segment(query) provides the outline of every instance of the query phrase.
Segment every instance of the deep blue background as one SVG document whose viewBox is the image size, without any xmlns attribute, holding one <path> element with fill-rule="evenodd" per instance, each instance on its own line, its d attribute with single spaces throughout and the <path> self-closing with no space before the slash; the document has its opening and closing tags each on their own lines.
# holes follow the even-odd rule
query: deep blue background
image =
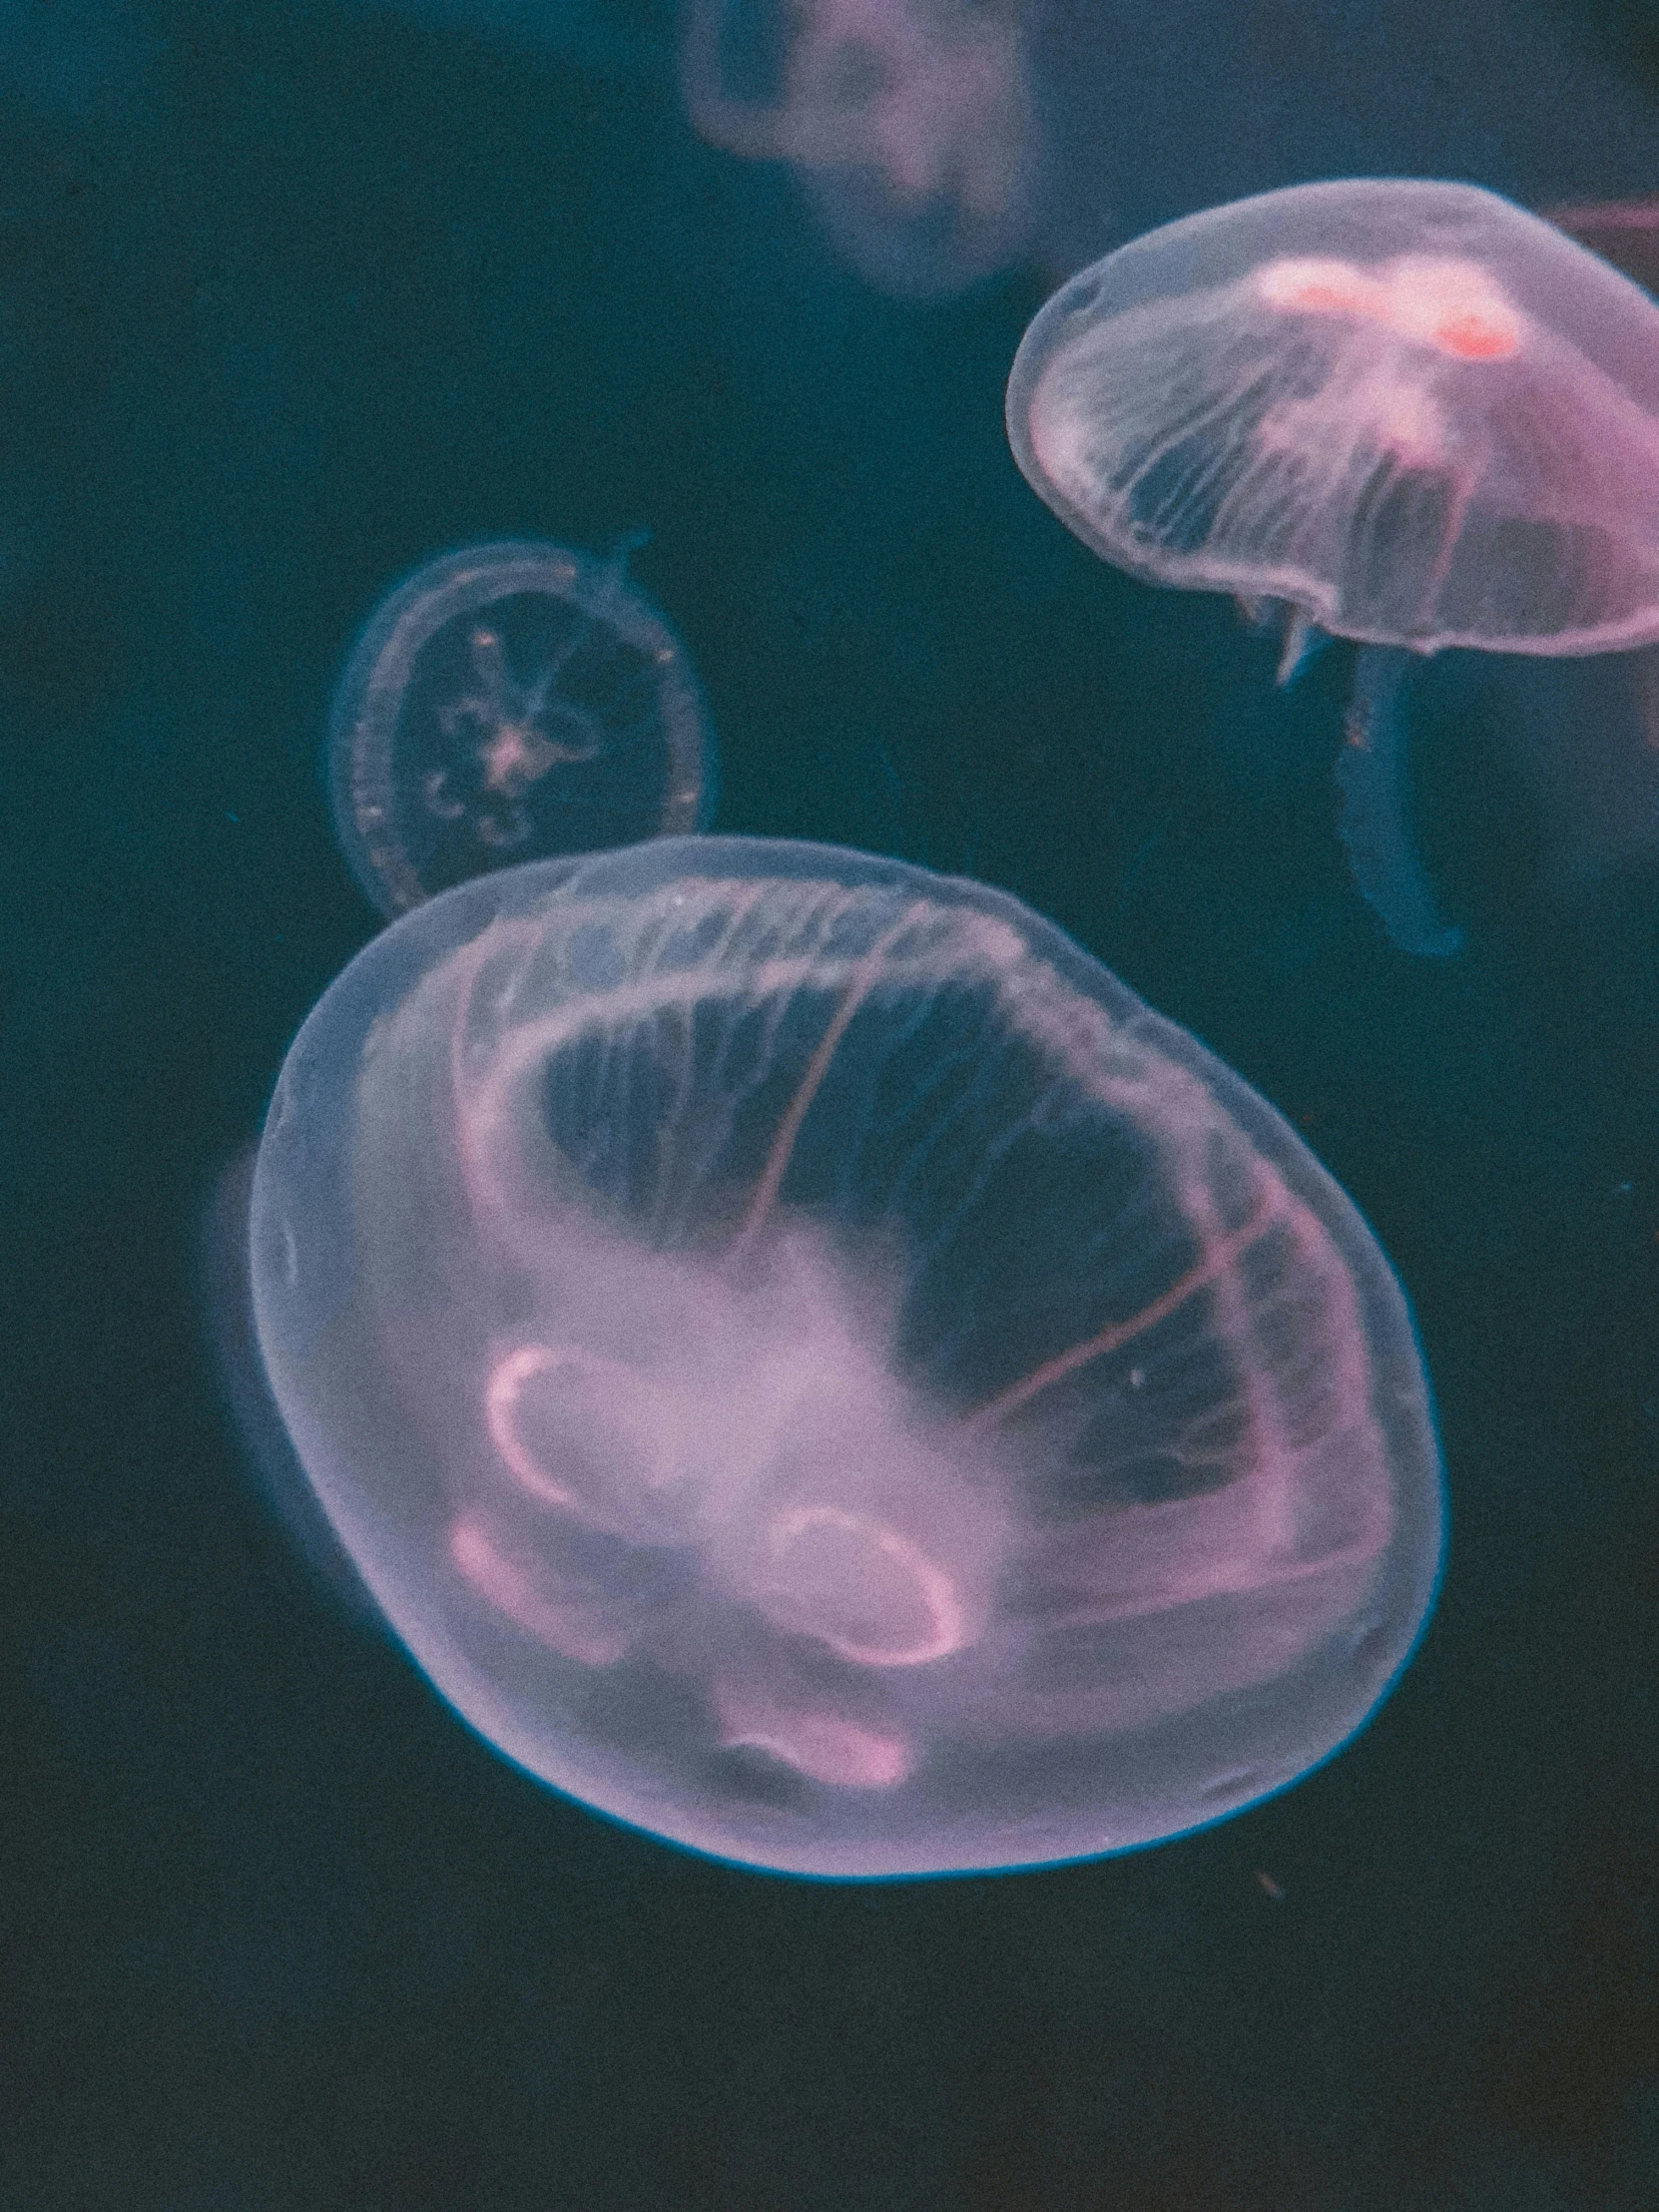
<svg viewBox="0 0 1659 2212">
<path fill-rule="evenodd" d="M 1560 885 L 1576 825 L 1570 742 L 1548 788 L 1452 681 L 1424 703 L 1416 762 L 1422 841 L 1470 946 L 1450 965 L 1397 956 L 1343 876 L 1331 781 L 1348 671 L 1337 647 L 1288 695 L 1226 602 L 1143 590 L 1093 561 L 1029 494 L 1005 450 L 1000 389 L 1020 331 L 1057 271 L 1205 201 L 1345 169 L 1468 176 L 1538 204 L 1659 188 L 1659 37 L 1639 4 L 1075 0 L 1030 14 L 1042 181 L 1031 259 L 962 300 L 921 308 L 877 295 L 835 260 L 790 176 L 704 147 L 680 118 L 668 6 L 526 0 L 27 1 L 0 11 L 0 2203 L 23 2212 L 1638 2212 L 1659 2202 L 1659 1704 L 1654 1700 L 1659 1411 L 1659 854 Z M 316 758 L 329 692 L 357 624 L 407 568 L 467 539 L 542 535 L 597 551 L 642 528 L 634 572 L 688 642 L 723 750 L 722 830 L 841 840 L 979 874 L 1045 910 L 1289 1113 L 1372 1220 L 1413 1300 L 1442 1420 L 1454 1533 L 1441 1607 L 1413 1668 L 1369 1733 L 1297 1791 L 1213 1832 L 1130 1859 L 1014 1878 L 871 1890 L 793 1885 L 703 1863 L 597 1821 L 493 1759 L 347 1601 L 275 1504 L 211 1354 L 217 1279 L 201 1256 L 216 1178 L 252 1138 L 292 1030 L 374 923 L 334 847 Z"/>
</svg>

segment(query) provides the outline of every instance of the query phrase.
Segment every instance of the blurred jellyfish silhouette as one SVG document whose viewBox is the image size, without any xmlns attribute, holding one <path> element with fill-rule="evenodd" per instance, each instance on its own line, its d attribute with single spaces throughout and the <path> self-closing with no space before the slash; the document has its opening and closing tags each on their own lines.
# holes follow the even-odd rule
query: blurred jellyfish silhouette
<svg viewBox="0 0 1659 2212">
<path fill-rule="evenodd" d="M 250 1240 L 257 1334 L 276 1400 L 311 1484 L 387 1618 L 441 1693 L 492 1745 L 559 1790 L 686 1847 L 782 1871 L 864 1878 L 987 1869 L 1130 1849 L 1223 1817 L 1302 1776 L 1362 1725 L 1405 1662 L 1430 1605 L 1441 1545 L 1440 1473 L 1425 1383 L 1401 1292 L 1360 1216 L 1287 1125 L 1237 1077 L 1016 900 L 906 864 L 819 846 L 701 837 L 501 871 L 429 901 L 377 937 L 323 995 L 284 1064 L 256 1166 Z"/>
<path fill-rule="evenodd" d="M 1446 833 L 1447 860 L 1455 853 L 1460 897 L 1490 923 L 1508 911 L 1524 924 L 1526 914 L 1593 902 L 1614 878 L 1651 869 L 1659 852 L 1659 645 L 1568 660 L 1448 652 L 1413 662 L 1398 691 L 1398 710 L 1408 722 L 1412 748 L 1432 763 L 1460 762 L 1459 782 L 1475 794 L 1464 802 L 1479 827 Z"/>
<path fill-rule="evenodd" d="M 1418 954 L 1452 951 L 1461 933 L 1443 924 L 1404 823 L 1402 685 L 1413 658 L 1457 646 L 1496 654 L 1565 657 L 1624 651 L 1659 639 L 1659 311 L 1637 286 L 1544 221 L 1472 186 L 1357 179 L 1295 188 L 1208 211 L 1138 239 L 1075 277 L 1041 308 L 1021 343 L 1007 391 L 1009 437 L 1027 480 L 1076 534 L 1112 563 L 1153 582 L 1233 592 L 1257 614 L 1277 607 L 1286 623 L 1283 682 L 1321 632 L 1362 643 L 1340 768 L 1343 836 L 1356 882 L 1397 945 Z"/>
<path fill-rule="evenodd" d="M 402 583 L 375 612 L 350 656 L 331 711 L 327 767 L 336 828 L 353 873 L 369 900 L 390 916 L 476 874 L 515 862 L 697 830 L 711 818 L 715 797 L 714 749 L 699 688 L 680 640 L 625 573 L 626 551 L 602 562 L 548 543 L 513 541 L 470 547 L 429 562 Z"/>
<path fill-rule="evenodd" d="M 682 94 L 693 126 L 712 144 L 750 159 L 785 162 L 794 168 L 835 248 L 873 287 L 921 301 L 954 295 L 1020 257 L 1031 222 L 1030 103 L 1015 0 L 688 0 L 681 49 Z"/>
</svg>

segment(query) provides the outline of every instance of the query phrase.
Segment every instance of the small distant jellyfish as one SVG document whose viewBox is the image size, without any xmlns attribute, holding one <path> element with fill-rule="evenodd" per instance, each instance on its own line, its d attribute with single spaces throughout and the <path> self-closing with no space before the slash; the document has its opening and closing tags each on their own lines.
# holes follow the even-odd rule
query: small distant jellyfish
<svg viewBox="0 0 1659 2212">
<path fill-rule="evenodd" d="M 680 640 L 625 573 L 626 551 L 603 562 L 552 544 L 514 541 L 469 547 L 425 564 L 388 596 L 360 637 L 339 684 L 330 720 L 328 771 L 336 826 L 346 857 L 364 894 L 388 917 L 400 914 L 437 892 L 500 866 L 699 830 L 714 811 L 714 752 L 701 693 Z"/>
<path fill-rule="evenodd" d="M 1014 261 L 1026 245 L 1031 219 L 1030 104 L 1017 12 L 1009 0 L 689 0 L 682 43 L 681 84 L 690 121 L 707 141 L 739 156 L 793 165 L 836 249 L 875 289 L 919 300 L 951 296 Z"/>
<path fill-rule="evenodd" d="M 890 1877 L 1009 1867 L 1134 1849 L 1223 1817 L 1305 1775 L 1363 1724 L 1403 1666 L 1429 1609 L 1442 1541 L 1439 1465 L 1424 1379 L 1401 1291 L 1360 1216 L 1287 1125 L 1239 1079 L 1018 901 L 984 887 L 841 849 L 697 837 L 501 871 L 434 898 L 379 935 L 325 993 L 286 1058 L 258 1155 L 249 1235 L 257 1335 L 276 1402 L 317 1497 L 388 1621 L 443 1696 L 495 1747 L 561 1792 L 684 1847 L 797 1875 Z"/>
<path fill-rule="evenodd" d="M 1285 610 L 1284 681 L 1322 631 L 1362 643 L 1340 768 L 1342 830 L 1356 882 L 1398 946 L 1422 954 L 1455 950 L 1460 932 L 1444 925 L 1402 820 L 1403 681 L 1413 658 L 1449 647 L 1563 658 L 1620 651 L 1659 639 L 1659 311 L 1638 287 L 1539 218 L 1472 186 L 1359 179 L 1299 187 L 1207 211 L 1136 240 L 1074 277 L 1041 308 L 1020 345 L 1007 392 L 1008 433 L 1023 473 L 1058 516 L 1102 557 L 1148 581 L 1235 593 L 1251 610 Z"/>
</svg>

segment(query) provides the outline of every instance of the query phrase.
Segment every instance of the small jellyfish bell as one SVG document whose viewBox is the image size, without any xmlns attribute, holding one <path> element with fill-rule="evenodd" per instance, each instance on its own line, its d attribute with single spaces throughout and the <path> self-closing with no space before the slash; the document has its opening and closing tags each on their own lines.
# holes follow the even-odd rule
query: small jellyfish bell
<svg viewBox="0 0 1659 2212">
<path fill-rule="evenodd" d="M 1440 1553 L 1440 1475 L 1425 1383 L 1401 1292 L 1358 1214 L 1285 1123 L 1228 1070 L 1025 907 L 993 890 L 841 849 L 696 837 L 500 871 L 433 898 L 374 939 L 327 991 L 288 1054 L 259 1151 L 249 1236 L 258 1339 L 277 1404 L 316 1495 L 387 1619 L 441 1693 L 491 1743 L 549 1785 L 680 1845 L 776 1871 L 862 1878 L 991 1869 L 1127 1850 L 1221 1818 L 1307 1773 L 1364 1723 L 1403 1665 L 1428 1611 Z"/>
<path fill-rule="evenodd" d="M 371 618 L 347 662 L 331 711 L 326 767 L 339 840 L 361 890 L 388 917 L 474 874 L 518 862 L 700 829 L 713 815 L 715 755 L 700 691 L 683 645 L 625 571 L 634 538 L 606 561 L 535 540 L 474 545 L 426 563 L 394 590 Z"/>
<path fill-rule="evenodd" d="M 1635 285 L 1540 218 L 1473 186 L 1402 180 L 1352 180 L 1291 188 L 1204 212 L 1135 240 L 1072 278 L 1038 311 L 1017 352 L 1008 390 L 1007 429 L 1022 472 L 1052 510 L 1105 560 L 1151 582 L 1234 593 L 1251 609 L 1277 602 L 1287 610 L 1286 681 L 1317 631 L 1362 644 L 1340 768 L 1344 837 L 1357 883 L 1397 943 L 1418 953 L 1454 950 L 1459 933 L 1442 924 L 1401 819 L 1402 683 L 1413 657 L 1453 648 L 1564 658 L 1625 650 L 1659 639 L 1659 308 Z"/>
</svg>

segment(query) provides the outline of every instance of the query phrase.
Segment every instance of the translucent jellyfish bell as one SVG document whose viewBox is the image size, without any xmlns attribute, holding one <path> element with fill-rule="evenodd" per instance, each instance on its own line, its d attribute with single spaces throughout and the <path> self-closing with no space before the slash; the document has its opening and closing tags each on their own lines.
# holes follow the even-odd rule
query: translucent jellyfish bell
<svg viewBox="0 0 1659 2212">
<path fill-rule="evenodd" d="M 391 594 L 367 625 L 345 668 L 331 714 L 327 768 L 337 830 L 349 864 L 364 894 L 388 917 L 480 872 L 519 862 L 697 830 L 711 818 L 715 794 L 714 752 L 700 691 L 681 642 L 626 574 L 626 550 L 603 562 L 546 542 L 512 541 L 469 547 L 425 564 Z"/>
<path fill-rule="evenodd" d="M 1398 941 L 1420 952 L 1451 949 L 1400 822 L 1398 687 L 1409 656 L 1451 647 L 1564 657 L 1622 650 L 1659 638 L 1659 309 L 1638 287 L 1539 218 L 1472 186 L 1359 179 L 1299 187 L 1208 211 L 1134 241 L 1072 279 L 1038 313 L 1019 347 L 1008 390 L 1008 435 L 1026 478 L 1068 526 L 1110 562 L 1152 581 L 1286 603 L 1293 612 L 1283 674 L 1295 668 L 1310 623 L 1378 649 L 1362 655 L 1342 763 L 1345 834 L 1358 883 Z"/>
<path fill-rule="evenodd" d="M 1401 1292 L 1359 1215 L 1283 1121 L 1226 1068 L 1013 898 L 904 864 L 817 846 L 703 837 L 500 872 L 433 899 L 376 938 L 327 991 L 288 1054 L 260 1149 L 250 1227 L 257 1332 L 280 1411 L 326 1511 L 386 1616 L 439 1690 L 494 1746 L 561 1791 L 687 1847 L 783 1871 L 867 1878 L 995 1868 L 1129 1849 L 1222 1817 L 1305 1774 L 1362 1724 L 1400 1669 L 1427 1614 L 1440 1551 L 1440 1477 L 1425 1385 Z"/>
</svg>

